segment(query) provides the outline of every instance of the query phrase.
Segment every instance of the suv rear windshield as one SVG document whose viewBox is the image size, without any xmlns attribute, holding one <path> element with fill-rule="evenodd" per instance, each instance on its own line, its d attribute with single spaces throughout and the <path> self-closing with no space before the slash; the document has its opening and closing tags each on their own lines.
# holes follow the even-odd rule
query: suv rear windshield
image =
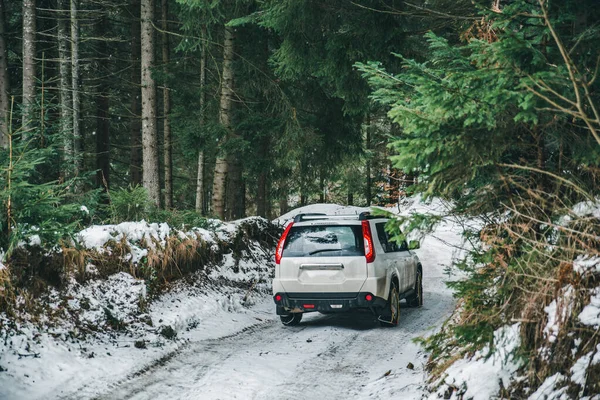
<svg viewBox="0 0 600 400">
<path fill-rule="evenodd" d="M 361 225 L 319 225 L 317 226 L 293 226 L 288 235 L 284 247 L 282 257 L 328 257 L 351 256 L 364 256 L 364 245 Z"/>
</svg>

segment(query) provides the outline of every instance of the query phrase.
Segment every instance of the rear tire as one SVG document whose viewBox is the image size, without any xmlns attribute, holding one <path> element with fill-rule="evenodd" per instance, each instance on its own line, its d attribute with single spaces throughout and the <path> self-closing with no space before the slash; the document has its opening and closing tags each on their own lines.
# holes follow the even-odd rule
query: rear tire
<svg viewBox="0 0 600 400">
<path fill-rule="evenodd" d="M 400 306 L 400 302 L 398 286 L 395 281 L 392 281 L 388 298 L 388 303 L 383 313 L 379 317 L 379 322 L 382 327 L 394 327 L 398 325 L 399 321 Z"/>
<path fill-rule="evenodd" d="M 295 326 L 299 324 L 302 319 L 302 317 L 303 313 L 290 313 L 292 314 L 280 315 L 280 319 L 283 325 L 288 326 Z"/>
<path fill-rule="evenodd" d="M 422 270 L 420 267 L 417 271 L 417 275 L 414 289 L 415 293 L 406 299 L 408 307 L 421 307 L 423 304 L 423 289 L 422 274 Z"/>
</svg>

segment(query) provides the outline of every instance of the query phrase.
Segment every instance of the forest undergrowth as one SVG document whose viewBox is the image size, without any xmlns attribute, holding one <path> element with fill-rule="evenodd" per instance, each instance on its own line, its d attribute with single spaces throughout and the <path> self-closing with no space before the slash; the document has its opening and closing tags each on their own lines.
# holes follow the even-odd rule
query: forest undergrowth
<svg viewBox="0 0 600 400">
<path fill-rule="evenodd" d="M 546 382 L 548 399 L 560 392 L 571 399 L 600 394 L 600 337 L 598 333 L 600 314 L 597 297 L 600 292 L 600 202 L 590 194 L 584 201 L 573 203 L 566 198 L 582 198 L 575 195 L 564 195 L 572 190 L 581 190 L 575 184 L 558 182 L 551 194 L 535 183 L 545 179 L 541 174 L 529 183 L 518 177 L 507 177 L 512 184 L 527 188 L 507 201 L 503 212 L 487 215 L 484 229 L 465 233 L 473 248 L 456 266 L 466 274 L 467 279 L 448 282 L 458 300 L 457 310 L 440 332 L 426 339 L 424 343 L 431 355 L 427 365 L 432 390 L 449 396 L 453 393 L 459 398 L 467 398 L 474 393 L 468 389 L 475 382 L 461 381 L 447 371 L 458 360 L 486 358 L 503 349 L 495 336 L 501 328 L 518 324 L 519 346 L 501 362 L 513 363 L 519 367 L 508 383 L 501 383 L 498 397 L 515 399 L 528 398 Z"/>
</svg>

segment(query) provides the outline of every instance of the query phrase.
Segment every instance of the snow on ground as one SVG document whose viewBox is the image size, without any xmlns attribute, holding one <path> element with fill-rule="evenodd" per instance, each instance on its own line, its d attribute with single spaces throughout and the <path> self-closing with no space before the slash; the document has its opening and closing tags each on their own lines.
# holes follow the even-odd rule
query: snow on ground
<svg viewBox="0 0 600 400">
<path fill-rule="evenodd" d="M 547 323 L 543 331 L 545 339 L 550 343 L 554 343 L 563 325 L 571 315 L 571 311 L 575 294 L 572 286 L 569 285 L 561 290 L 561 294 L 558 298 L 553 300 L 549 305 L 544 308 L 544 310 L 547 315 Z"/>
<path fill-rule="evenodd" d="M 432 234 L 425 237 L 417 253 L 424 267 L 424 306 L 419 309 L 402 307 L 400 325 L 395 328 L 381 328 L 371 314 L 307 315 L 298 327 L 283 327 L 275 314 L 267 284 L 261 283 L 251 290 L 237 288 L 234 282 L 264 280 L 273 267 L 270 255 L 257 247 L 253 253 L 236 264 L 231 256 L 226 255 L 222 263 L 190 284 L 181 283 L 142 310 L 129 305 L 145 296 L 144 285 L 126 273 L 113 276 L 110 281 L 93 281 L 81 287 L 72 286 L 71 299 L 65 304 L 56 299 L 48 299 L 51 307 L 72 309 L 87 308 L 77 326 L 57 326 L 48 332 L 38 331 L 31 323 L 17 326 L 20 333 L 7 337 L 0 346 L 0 399 L 262 399 L 324 398 L 335 399 L 419 399 L 424 396 L 426 355 L 414 339 L 436 331 L 455 308 L 452 292 L 444 284 L 452 257 L 461 253 L 463 224 L 449 219 L 441 223 Z M 76 340 L 77 331 L 86 328 L 85 322 L 105 317 L 107 310 L 118 320 L 131 320 L 132 328 L 125 331 L 110 330 L 93 333 L 87 340 Z M 84 236 L 94 248 L 124 232 L 137 232 L 137 225 L 127 227 L 90 230 Z M 219 229 L 219 238 L 230 238 L 236 227 L 227 224 Z M 158 241 L 167 228 L 147 224 Z M 435 210 L 435 206 L 414 202 L 405 208 Z M 324 205 L 303 208 L 301 212 L 323 212 Z M 168 326 L 176 336 L 170 340 L 161 334 Z M 348 213 L 342 206 L 332 206 L 341 213 Z M 284 221 L 291 218 L 291 214 L 280 217 Z"/>
<path fill-rule="evenodd" d="M 78 234 L 76 238 L 77 243 L 87 249 L 94 249 L 100 252 L 107 251 L 104 246 L 111 241 L 117 242 L 125 241 L 131 250 L 125 261 L 130 261 L 135 264 L 139 262 L 143 257 L 148 255 L 148 248 L 155 248 L 155 241 L 164 247 L 165 241 L 172 233 L 172 230 L 167 223 L 148 223 L 143 220 L 139 222 L 126 222 L 115 225 L 95 225 L 85 229 Z M 214 241 L 209 231 L 200 228 L 196 228 L 188 232 L 175 231 L 180 238 L 191 237 L 195 238 L 198 235 L 208 242 Z"/>
<path fill-rule="evenodd" d="M 265 314 L 259 307 L 251 312 L 242 306 L 244 293 L 231 289 L 209 286 L 204 288 L 182 287 L 162 297 L 160 301 L 153 303 L 148 311 L 149 321 L 153 321 L 154 326 L 141 327 L 125 334 L 103 335 L 87 341 L 69 340 L 69 331 L 61 332 L 59 328 L 46 333 L 37 330 L 29 325 L 20 326 L 21 334 L 8 338 L 8 346 L 0 345 L 1 353 L 0 364 L 5 371 L 0 373 L 0 399 L 37 399 L 70 398 L 75 399 L 92 398 L 120 381 L 141 370 L 152 366 L 163 357 L 168 357 L 186 347 L 189 341 L 222 337 L 258 323 L 258 316 Z M 170 326 L 178 334 L 175 340 L 168 340 L 160 334 L 161 327 Z M 136 348 L 135 343 L 143 343 L 146 348 Z M 61 341 L 55 339 L 56 335 L 63 336 Z"/>
<path fill-rule="evenodd" d="M 509 326 L 505 326 L 494 332 L 494 351 L 490 354 L 490 348 L 486 347 L 472 355 L 457 361 L 444 372 L 445 376 L 443 380 L 445 384 L 457 388 L 456 398 L 464 397 L 474 400 L 488 400 L 496 397 L 502 387 L 508 387 L 513 379 L 515 373 L 522 364 L 513 358 L 513 353 L 520 344 L 519 331 L 520 323 Z M 446 386 L 442 385 L 438 391 L 430 395 L 431 400 L 443 397 Z"/>
<path fill-rule="evenodd" d="M 592 295 L 590 299 L 590 303 L 582 310 L 578 317 L 579 321 L 583 324 L 592 327 L 597 330 L 600 328 L 600 287 L 596 287 L 592 292 Z"/>
</svg>

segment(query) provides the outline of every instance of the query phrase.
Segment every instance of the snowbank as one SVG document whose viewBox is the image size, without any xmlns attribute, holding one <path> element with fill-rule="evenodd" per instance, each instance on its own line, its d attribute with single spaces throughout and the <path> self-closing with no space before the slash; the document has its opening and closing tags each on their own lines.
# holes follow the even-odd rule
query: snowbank
<svg viewBox="0 0 600 400">
<path fill-rule="evenodd" d="M 580 322 L 584 325 L 591 326 L 597 330 L 600 328 L 600 286 L 592 290 L 592 296 L 591 294 L 590 302 L 581 312 L 578 317 L 579 322 Z"/>
<path fill-rule="evenodd" d="M 520 344 L 519 332 L 520 323 L 509 326 L 504 326 L 494 332 L 494 343 L 493 350 L 487 347 L 477 352 L 471 357 L 466 357 L 453 363 L 445 372 L 445 378 L 437 391 L 430 395 L 429 399 L 434 400 L 443 397 L 448 387 L 453 388 L 458 398 L 468 398 L 474 400 L 488 400 L 496 397 L 502 387 L 508 387 L 513 379 L 515 373 L 521 365 L 520 361 L 515 358 L 515 352 Z"/>
<path fill-rule="evenodd" d="M 273 226 L 262 218 L 249 218 L 219 225 L 212 232 L 198 227 L 185 232 L 174 229 L 166 224 L 151 224 L 144 222 L 129 222 L 116 225 L 91 226 L 78 234 L 76 240 L 78 246 L 101 253 L 111 253 L 113 243 L 124 243 L 130 251 L 122 258 L 135 265 L 154 247 L 164 247 L 171 237 L 207 242 L 213 255 L 205 257 L 209 262 L 186 279 L 171 283 L 170 290 L 155 298 L 150 298 L 147 289 L 151 282 L 136 278 L 133 271 L 121 271 L 102 279 L 90 278 L 80 282 L 71 278 L 62 290 L 51 289 L 39 299 L 28 299 L 27 303 L 38 301 L 44 312 L 35 316 L 16 308 L 17 318 L 0 313 L 0 399 L 36 399 L 93 397 L 107 387 L 96 387 L 91 377 L 101 375 L 107 381 L 117 382 L 179 349 L 192 339 L 222 337 L 257 323 L 257 311 L 248 309 L 251 305 L 267 303 L 273 265 L 273 243 L 263 237 L 272 235 Z M 98 267 L 89 261 L 85 268 L 90 272 Z M 26 299 L 20 299 L 18 304 L 25 304 Z"/>
</svg>

